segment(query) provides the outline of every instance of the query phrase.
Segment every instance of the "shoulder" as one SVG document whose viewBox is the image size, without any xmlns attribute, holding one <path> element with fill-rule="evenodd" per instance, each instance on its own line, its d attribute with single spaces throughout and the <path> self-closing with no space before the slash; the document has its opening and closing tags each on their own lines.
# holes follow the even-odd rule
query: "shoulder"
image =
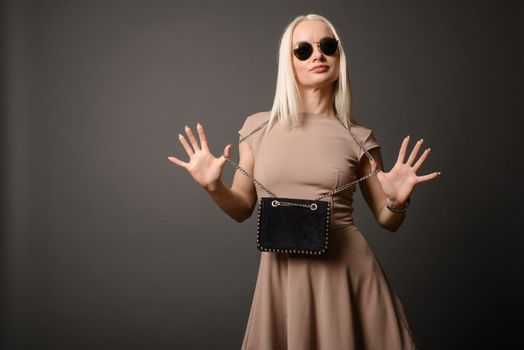
<svg viewBox="0 0 524 350">
<path fill-rule="evenodd" d="M 358 146 L 359 150 L 357 152 L 358 156 L 357 157 L 359 161 L 365 152 L 364 150 L 368 151 L 374 148 L 379 148 L 380 145 L 373 132 L 371 128 L 355 123 L 354 122 L 350 129 L 353 134 L 358 141 L 362 144 L 362 146 Z"/>
<path fill-rule="evenodd" d="M 250 124 L 250 125 L 255 124 L 254 126 L 256 126 L 257 122 L 259 124 L 269 119 L 270 113 L 270 111 L 259 111 L 261 112 L 256 112 L 246 117 L 245 123 L 246 122 Z"/>
<path fill-rule="evenodd" d="M 363 141 L 369 137 L 373 132 L 371 128 L 362 125 L 355 122 L 351 125 L 350 131 L 355 135 L 355 136 Z"/>
<path fill-rule="evenodd" d="M 270 113 L 270 111 L 259 111 L 261 112 L 256 112 L 247 116 L 244 121 L 243 125 L 239 131 L 240 134 L 244 136 L 253 130 L 263 122 L 269 119 Z"/>
<path fill-rule="evenodd" d="M 354 136 L 363 142 L 378 143 L 377 139 L 374 132 L 372 128 L 354 122 L 351 127 L 350 129 Z"/>
</svg>

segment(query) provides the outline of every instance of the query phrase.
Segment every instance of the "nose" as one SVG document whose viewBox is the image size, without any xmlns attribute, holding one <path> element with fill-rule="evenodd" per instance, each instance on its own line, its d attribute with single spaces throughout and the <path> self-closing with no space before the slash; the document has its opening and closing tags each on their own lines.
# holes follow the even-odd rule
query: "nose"
<svg viewBox="0 0 524 350">
<path fill-rule="evenodd" d="M 319 59 L 323 57 L 323 54 L 320 49 L 320 43 L 314 43 L 313 48 L 313 52 L 312 56 Z"/>
</svg>

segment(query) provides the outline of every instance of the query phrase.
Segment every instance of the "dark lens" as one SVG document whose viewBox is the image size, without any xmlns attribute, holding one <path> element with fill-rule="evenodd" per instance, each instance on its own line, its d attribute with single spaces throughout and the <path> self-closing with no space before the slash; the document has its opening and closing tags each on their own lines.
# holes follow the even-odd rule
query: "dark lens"
<svg viewBox="0 0 524 350">
<path fill-rule="evenodd" d="M 305 42 L 299 42 L 297 46 L 293 51 L 296 57 L 300 60 L 304 60 L 308 59 L 311 55 L 313 51 L 312 47 L 309 43 Z"/>
<path fill-rule="evenodd" d="M 336 39 L 334 38 L 328 37 L 320 40 L 320 45 L 321 51 L 325 54 L 329 56 L 334 55 L 336 52 L 338 47 L 338 43 Z"/>
</svg>

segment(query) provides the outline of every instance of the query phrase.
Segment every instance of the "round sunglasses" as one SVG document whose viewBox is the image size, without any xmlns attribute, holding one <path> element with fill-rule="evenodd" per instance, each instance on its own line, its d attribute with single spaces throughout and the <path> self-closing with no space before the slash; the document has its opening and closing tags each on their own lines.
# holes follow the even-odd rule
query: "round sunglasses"
<svg viewBox="0 0 524 350">
<path fill-rule="evenodd" d="M 339 40 L 331 37 L 324 37 L 318 42 L 312 42 L 316 43 L 320 51 L 326 55 L 331 56 L 337 52 Z M 293 50 L 294 55 L 298 59 L 302 61 L 306 60 L 312 55 L 313 51 L 313 47 L 308 41 L 302 41 L 297 43 L 295 48 Z"/>
</svg>

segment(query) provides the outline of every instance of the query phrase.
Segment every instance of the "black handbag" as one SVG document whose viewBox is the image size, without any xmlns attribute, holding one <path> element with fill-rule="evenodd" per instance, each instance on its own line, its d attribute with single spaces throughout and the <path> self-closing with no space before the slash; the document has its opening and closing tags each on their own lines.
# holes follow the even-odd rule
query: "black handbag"
<svg viewBox="0 0 524 350">
<path fill-rule="evenodd" d="M 228 157 L 225 159 L 270 195 L 268 197 L 261 197 L 258 202 L 257 237 L 257 246 L 260 251 L 282 253 L 290 253 L 314 255 L 323 255 L 328 251 L 331 211 L 331 202 L 323 201 L 322 198 L 338 193 L 375 174 L 379 171 L 378 167 L 372 172 L 354 181 L 350 182 L 331 191 L 320 195 L 315 199 L 302 199 L 278 197 L 266 188 L 257 180 L 246 171 Z M 337 118 L 364 151 L 370 161 L 374 158 L 363 147 L 363 145 L 343 123 Z M 269 122 L 269 119 L 261 124 L 247 135 L 236 142 L 237 147 L 242 142 Z"/>
</svg>

